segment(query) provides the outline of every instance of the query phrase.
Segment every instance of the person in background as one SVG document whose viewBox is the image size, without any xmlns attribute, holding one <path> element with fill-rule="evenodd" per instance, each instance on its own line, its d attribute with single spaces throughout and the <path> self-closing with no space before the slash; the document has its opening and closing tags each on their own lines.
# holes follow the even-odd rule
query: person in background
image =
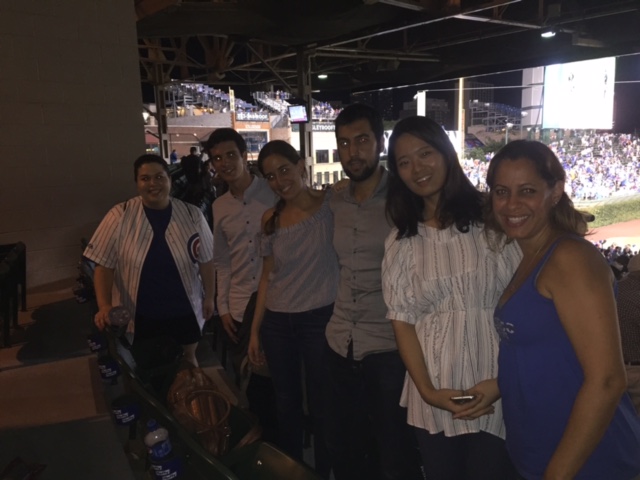
<svg viewBox="0 0 640 480">
<path fill-rule="evenodd" d="M 209 184 L 216 194 L 215 197 L 220 197 L 215 190 L 215 184 L 213 179 L 216 173 L 212 163 L 211 158 L 201 163 L 201 175 Z"/>
<path fill-rule="evenodd" d="M 182 158 L 181 162 L 181 166 L 186 182 L 179 186 L 175 185 L 179 182 L 175 182 L 172 194 L 173 197 L 196 206 L 201 210 L 210 228 L 213 226 L 212 209 L 212 204 L 216 197 L 216 193 L 214 188 L 211 183 L 210 175 L 203 176 L 202 169 L 202 164 L 198 155 L 196 147 L 191 147 L 191 155 Z"/>
<path fill-rule="evenodd" d="M 622 349 L 628 383 L 627 390 L 638 414 L 640 414 L 640 255 L 633 255 L 627 263 L 628 275 L 618 284 L 617 309 L 622 345 Z"/>
<path fill-rule="evenodd" d="M 536 141 L 517 140 L 503 147 L 492 159 L 488 170 L 487 181 L 492 196 L 486 214 L 486 225 L 518 243 L 523 253 L 521 263 L 499 301 L 495 314 L 496 328 L 501 337 L 498 381 L 486 398 L 501 396 L 507 433 L 507 448 L 520 475 L 526 479 L 633 479 L 640 473 L 640 422 L 628 395 L 616 310 L 613 275 L 606 261 L 594 246 L 583 238 L 586 227 L 583 215 L 575 209 L 565 190 L 565 172 L 555 154 L 545 145 Z"/>
<path fill-rule="evenodd" d="M 194 146 L 195 147 L 190 147 L 190 154 L 181 158 L 180 162 L 181 166 L 185 172 L 186 175 L 187 171 L 191 172 L 200 171 L 201 159 L 199 154 L 198 156 L 198 148 Z"/>
<path fill-rule="evenodd" d="M 344 109 L 335 121 L 338 154 L 343 168 L 350 181 L 347 188 L 333 193 L 330 203 L 335 225 L 333 243 L 340 265 L 340 277 L 334 311 L 326 330 L 328 374 L 326 432 L 327 442 L 336 480 L 381 479 L 413 480 L 422 478 L 415 442 L 406 423 L 406 409 L 398 405 L 406 371 L 398 352 L 392 328 L 385 316 L 386 309 L 382 295 L 380 266 L 384 252 L 384 240 L 391 228 L 384 213 L 388 173 L 379 163 L 380 154 L 384 147 L 382 117 L 376 110 L 364 104 L 353 104 Z"/>
<path fill-rule="evenodd" d="M 517 477 L 505 447 L 505 432 L 500 403 L 496 398 L 487 399 L 487 386 L 495 383 L 498 372 L 497 363 L 498 336 L 493 325 L 493 311 L 519 260 L 520 252 L 514 244 L 496 250 L 483 228 L 482 210 L 485 196 L 475 188 L 464 174 L 454 149 L 445 131 L 435 122 L 426 117 L 407 117 L 397 123 L 389 139 L 389 186 L 385 210 L 395 226 L 387 238 L 382 266 L 382 281 L 384 297 L 400 353 L 408 372 L 400 403 L 408 408 L 407 422 L 414 427 L 427 479 L 433 480 L 511 480 Z M 454 415 L 464 411 L 465 416 L 458 418 Z"/>
<path fill-rule="evenodd" d="M 262 259 L 258 251 L 258 239 L 261 229 L 262 214 L 275 204 L 278 197 L 273 192 L 266 181 L 250 174 L 247 163 L 247 147 L 244 138 L 236 131 L 230 128 L 221 128 L 214 131 L 207 140 L 205 147 L 206 152 L 219 180 L 228 186 L 228 191 L 215 200 L 212 207 L 213 213 L 214 258 L 217 280 L 217 308 L 225 334 L 229 358 L 238 384 L 242 374 L 241 366 L 247 352 L 254 312 L 256 295 L 262 267 Z M 253 372 L 249 379 L 246 392 L 250 410 L 256 414 L 263 428 L 265 438 L 271 440 L 275 434 L 276 422 L 273 404 L 273 387 L 269 376 Z"/>
<path fill-rule="evenodd" d="M 627 391 L 637 411 L 640 415 L 640 255 L 634 255 L 629 260 L 626 267 L 629 273 L 618 285 L 617 305 L 618 309 L 618 321 L 620 325 L 620 335 L 622 339 L 622 353 L 627 374 Z"/>
<path fill-rule="evenodd" d="M 160 156 L 148 154 L 140 157 L 134 162 L 134 176 L 139 196 L 117 205 L 110 210 L 97 228 L 83 255 L 96 263 L 94 278 L 98 309 L 94 322 L 101 331 L 109 324 L 108 315 L 114 305 L 122 305 L 134 315 L 134 343 L 164 335 L 169 336 L 183 346 L 186 359 L 197 366 L 196 349 L 204 322 L 212 316 L 214 308 L 214 278 L 212 234 L 201 212 L 194 206 L 170 197 L 171 182 L 166 162 Z"/>
<path fill-rule="evenodd" d="M 173 149 L 170 155 L 170 164 L 174 164 L 178 163 L 178 155 L 175 149 Z"/>
<path fill-rule="evenodd" d="M 261 252 L 263 263 L 249 347 L 249 358 L 255 366 L 267 361 L 275 389 L 278 420 L 278 445 L 288 454 L 301 461 L 303 457 L 304 408 L 302 379 L 304 375 L 308 408 L 314 440 L 315 470 L 325 478 L 329 478 L 330 467 L 326 452 L 323 433 L 325 418 L 324 413 L 325 329 L 333 310 L 338 274 L 337 259 L 331 242 L 333 235 L 333 218 L 329 206 L 329 192 L 309 189 L 305 181 L 306 173 L 304 161 L 292 146 L 281 140 L 275 140 L 266 144 L 259 153 L 258 164 L 260 171 L 272 189 L 280 198 L 275 206 L 264 213 L 262 220 Z"/>
</svg>

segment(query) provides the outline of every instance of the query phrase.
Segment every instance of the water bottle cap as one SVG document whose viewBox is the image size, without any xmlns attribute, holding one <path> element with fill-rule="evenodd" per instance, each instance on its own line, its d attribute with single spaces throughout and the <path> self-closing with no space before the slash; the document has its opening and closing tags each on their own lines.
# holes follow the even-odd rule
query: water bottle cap
<svg viewBox="0 0 640 480">
<path fill-rule="evenodd" d="M 154 419 L 149 419 L 147 423 L 147 428 L 149 431 L 153 431 L 157 429 L 158 428 L 158 424 L 156 420 Z"/>
</svg>

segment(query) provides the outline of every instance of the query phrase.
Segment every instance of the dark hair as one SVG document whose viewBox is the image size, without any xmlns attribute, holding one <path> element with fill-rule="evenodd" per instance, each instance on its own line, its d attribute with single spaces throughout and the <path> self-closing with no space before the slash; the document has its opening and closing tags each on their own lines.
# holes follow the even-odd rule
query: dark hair
<svg viewBox="0 0 640 480">
<path fill-rule="evenodd" d="M 558 181 L 564 181 L 567 176 L 559 160 L 552 150 L 541 142 L 528 140 L 515 140 L 502 147 L 491 160 L 488 168 L 486 182 L 491 191 L 495 185 L 495 178 L 498 167 L 505 161 L 512 161 L 523 159 L 530 161 L 538 174 L 550 188 L 554 187 Z M 587 226 L 584 214 L 575 209 L 571 200 L 563 190 L 560 200 L 551 211 L 550 222 L 553 227 L 561 232 L 584 236 L 587 232 Z M 487 201 L 485 211 L 485 221 L 487 226 L 496 231 L 504 233 L 496 219 L 493 210 L 492 201 Z"/>
<path fill-rule="evenodd" d="M 398 229 L 398 238 L 417 235 L 418 223 L 424 221 L 424 200 L 409 189 L 399 176 L 395 151 L 396 142 L 401 135 L 409 134 L 426 142 L 443 156 L 446 170 L 445 182 L 442 188 L 435 213 L 439 228 L 446 228 L 454 224 L 460 232 L 468 232 L 471 224 L 481 223 L 484 198 L 483 194 L 477 190 L 466 176 L 460 164 L 455 150 L 444 129 L 433 120 L 419 116 L 413 116 L 404 119 L 397 123 L 390 137 L 388 155 L 389 176 L 386 207 L 387 215 Z"/>
<path fill-rule="evenodd" d="M 137 181 L 138 172 L 141 166 L 145 164 L 155 163 L 161 165 L 166 173 L 170 177 L 169 169 L 167 162 L 163 158 L 158 155 L 152 154 L 144 154 L 136 159 L 134 163 L 134 181 Z"/>
<path fill-rule="evenodd" d="M 257 161 L 258 169 L 264 178 L 264 163 L 267 158 L 272 155 L 279 155 L 286 158 L 292 165 L 297 165 L 302 159 L 298 152 L 288 143 L 282 140 L 273 140 L 264 145 L 264 146 L 259 153 Z M 273 214 L 265 224 L 264 229 L 264 234 L 269 235 L 275 233 L 277 221 L 279 215 L 285 205 L 285 202 L 281 197 L 276 204 Z"/>
<path fill-rule="evenodd" d="M 210 156 L 210 149 L 223 142 L 234 141 L 241 155 L 243 155 L 247 150 L 246 140 L 235 130 L 231 128 L 220 128 L 212 132 L 205 144 L 205 150 Z"/>
<path fill-rule="evenodd" d="M 337 138 L 339 127 L 345 126 L 362 119 L 366 119 L 369 123 L 378 143 L 384 134 L 384 127 L 382 118 L 379 112 L 371 106 L 360 103 L 355 103 L 346 107 L 340 112 L 335 121 L 335 134 Z"/>
</svg>

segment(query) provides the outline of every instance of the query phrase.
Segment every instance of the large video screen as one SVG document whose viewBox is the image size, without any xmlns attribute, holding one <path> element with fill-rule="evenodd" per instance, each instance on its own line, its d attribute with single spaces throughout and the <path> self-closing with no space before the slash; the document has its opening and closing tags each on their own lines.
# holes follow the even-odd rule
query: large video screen
<svg viewBox="0 0 640 480">
<path fill-rule="evenodd" d="M 545 67 L 543 103 L 543 128 L 601 129 L 605 130 L 613 128 L 614 83 L 615 85 L 615 57 L 608 57 L 599 59 L 555 65 Z"/>
</svg>

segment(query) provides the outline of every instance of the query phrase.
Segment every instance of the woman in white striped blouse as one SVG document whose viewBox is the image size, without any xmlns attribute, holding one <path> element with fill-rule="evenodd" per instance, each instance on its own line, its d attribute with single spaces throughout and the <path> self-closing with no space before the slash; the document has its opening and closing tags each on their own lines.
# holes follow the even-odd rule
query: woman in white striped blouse
<svg viewBox="0 0 640 480">
<path fill-rule="evenodd" d="M 427 477 L 431 480 L 450 479 L 510 479 L 516 476 L 504 446 L 505 431 L 499 401 L 492 404 L 496 392 L 487 390 L 488 380 L 497 378 L 498 338 L 493 325 L 493 309 L 519 261 L 520 252 L 514 244 L 508 245 L 500 252 L 492 250 L 482 225 L 483 194 L 477 191 L 463 173 L 455 151 L 444 130 L 436 123 L 424 117 L 410 117 L 397 124 L 390 138 L 389 149 L 390 180 L 387 201 L 387 213 L 395 225 L 386 242 L 382 269 L 383 291 L 401 355 L 408 371 L 400 403 L 408 408 L 408 424 L 414 425 Z"/>
</svg>

